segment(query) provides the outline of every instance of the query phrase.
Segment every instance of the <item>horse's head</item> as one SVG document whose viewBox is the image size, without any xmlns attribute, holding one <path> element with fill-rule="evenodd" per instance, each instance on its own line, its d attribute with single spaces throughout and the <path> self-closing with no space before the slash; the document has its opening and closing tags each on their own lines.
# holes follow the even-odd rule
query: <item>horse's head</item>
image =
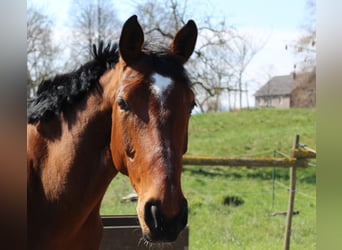
<svg viewBox="0 0 342 250">
<path fill-rule="evenodd" d="M 149 50 L 143 47 L 144 37 L 142 29 L 138 22 L 136 16 L 133 16 L 124 24 L 119 43 L 120 58 L 118 63 L 115 67 L 116 88 L 113 95 L 114 101 L 113 106 L 111 148 L 113 160 L 117 170 L 129 176 L 131 183 L 139 197 L 137 211 L 139 219 L 145 238 L 150 241 L 172 241 L 176 239 L 180 231 L 186 226 L 188 213 L 187 202 L 183 195 L 181 187 L 182 155 L 187 151 L 188 123 L 191 111 L 194 105 L 194 95 L 191 89 L 190 83 L 183 65 L 193 52 L 197 37 L 197 29 L 194 21 L 189 21 L 175 36 L 168 49 L 161 51 Z"/>
</svg>

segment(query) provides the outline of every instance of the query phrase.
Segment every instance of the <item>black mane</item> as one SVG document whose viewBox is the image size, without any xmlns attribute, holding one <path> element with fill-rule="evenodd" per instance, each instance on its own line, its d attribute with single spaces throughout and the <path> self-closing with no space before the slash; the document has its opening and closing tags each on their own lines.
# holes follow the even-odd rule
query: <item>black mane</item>
<svg viewBox="0 0 342 250">
<path fill-rule="evenodd" d="M 75 71 L 60 75 L 56 75 L 54 78 L 42 81 L 38 88 L 37 96 L 28 100 L 28 109 L 27 113 L 28 123 L 34 123 L 39 120 L 46 119 L 60 113 L 66 104 L 71 104 L 79 100 L 94 87 L 99 86 L 98 80 L 103 75 L 105 71 L 113 67 L 118 62 L 119 56 L 117 43 L 112 46 L 110 43 L 104 48 L 103 42 L 100 43 L 97 49 L 95 45 L 93 45 L 93 59 L 85 64 Z"/>
</svg>

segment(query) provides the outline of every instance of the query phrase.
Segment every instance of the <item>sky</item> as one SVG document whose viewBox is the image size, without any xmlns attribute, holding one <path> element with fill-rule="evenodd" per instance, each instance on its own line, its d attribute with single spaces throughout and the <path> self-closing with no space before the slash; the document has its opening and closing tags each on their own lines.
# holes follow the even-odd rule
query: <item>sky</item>
<svg viewBox="0 0 342 250">
<path fill-rule="evenodd" d="M 270 76 L 281 75 L 285 75 L 291 73 L 296 60 L 295 56 L 289 51 L 285 50 L 285 45 L 297 40 L 300 35 L 303 31 L 303 25 L 308 15 L 306 8 L 306 0 L 238 0 L 188 0 L 188 5 L 190 9 L 195 8 L 197 17 L 201 12 L 204 15 L 211 15 L 219 20 L 223 18 L 240 32 L 247 34 L 258 42 L 262 43 L 263 47 L 254 58 L 247 70 L 248 71 L 247 78 L 256 82 L 250 90 L 250 104 L 254 104 L 253 93 L 268 80 Z M 63 27 L 71 14 L 69 10 L 71 0 L 28 0 L 28 6 L 33 5 L 43 8 L 50 16 L 54 18 L 57 28 Z M 117 11 L 119 19 L 123 22 L 132 15 L 134 14 L 134 2 L 145 2 L 142 0 L 113 0 L 114 6 Z"/>
</svg>

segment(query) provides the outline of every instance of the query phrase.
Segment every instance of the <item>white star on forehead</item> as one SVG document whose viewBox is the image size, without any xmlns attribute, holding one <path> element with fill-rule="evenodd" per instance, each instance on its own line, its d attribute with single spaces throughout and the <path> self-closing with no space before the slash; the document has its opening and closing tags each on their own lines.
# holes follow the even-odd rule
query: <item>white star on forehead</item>
<svg viewBox="0 0 342 250">
<path fill-rule="evenodd" d="M 173 85 L 173 81 L 171 78 L 163 76 L 157 73 L 154 73 L 151 77 L 151 83 L 152 81 L 151 87 L 153 92 L 161 102 L 162 103 L 163 103 L 166 97 L 168 91 Z"/>
</svg>

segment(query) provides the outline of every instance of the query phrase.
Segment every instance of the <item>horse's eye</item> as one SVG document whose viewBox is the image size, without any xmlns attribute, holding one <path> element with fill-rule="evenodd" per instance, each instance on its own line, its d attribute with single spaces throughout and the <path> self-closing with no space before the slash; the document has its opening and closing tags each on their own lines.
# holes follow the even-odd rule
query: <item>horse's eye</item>
<svg viewBox="0 0 342 250">
<path fill-rule="evenodd" d="M 197 106 L 196 102 L 194 101 L 193 101 L 190 106 L 189 109 L 189 114 L 191 114 L 193 109 Z"/>
<path fill-rule="evenodd" d="M 119 98 L 117 102 L 117 103 L 119 106 L 121 110 L 125 111 L 129 111 L 130 109 L 130 107 L 128 103 L 123 98 Z"/>
</svg>

